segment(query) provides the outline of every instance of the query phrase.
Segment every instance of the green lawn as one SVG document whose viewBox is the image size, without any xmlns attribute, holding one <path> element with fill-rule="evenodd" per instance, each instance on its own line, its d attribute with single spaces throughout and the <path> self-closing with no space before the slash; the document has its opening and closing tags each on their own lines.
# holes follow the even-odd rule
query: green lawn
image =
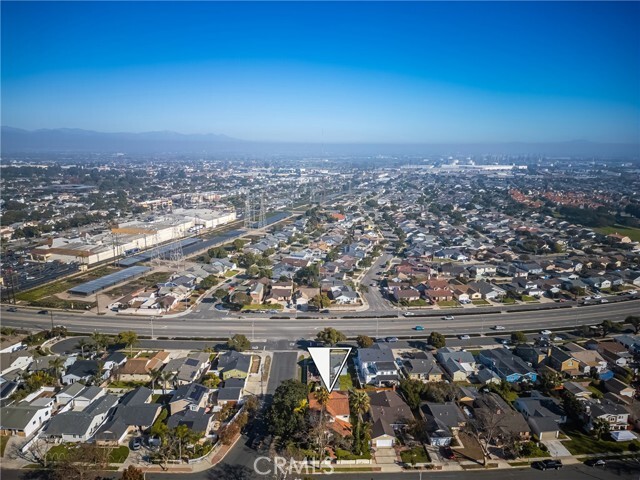
<svg viewBox="0 0 640 480">
<path fill-rule="evenodd" d="M 502 303 L 507 304 L 515 304 L 516 302 L 516 300 L 512 298 L 508 297 L 504 297 L 506 298 L 503 298 Z"/>
<path fill-rule="evenodd" d="M 531 296 L 526 295 L 522 295 L 521 300 L 525 302 L 538 302 L 540 301 L 536 298 Z"/>
<path fill-rule="evenodd" d="M 610 226 L 606 227 L 602 227 L 593 229 L 600 234 L 607 235 L 616 233 L 630 237 L 632 241 L 640 241 L 640 228 L 635 228 L 620 226 Z"/>
<path fill-rule="evenodd" d="M 562 430 L 572 439 L 563 442 L 563 444 L 572 454 L 577 455 L 609 453 L 621 453 L 628 450 L 632 442 L 614 442 L 607 434 L 600 440 L 585 433 L 574 427 L 566 427 Z"/>
<path fill-rule="evenodd" d="M 235 276 L 240 272 L 237 270 L 229 270 L 223 275 L 228 278 Z"/>
<path fill-rule="evenodd" d="M 75 447 L 75 444 L 60 444 L 58 445 L 54 445 L 46 454 L 49 461 L 63 460 L 70 450 L 70 449 Z M 111 451 L 109 457 L 109 463 L 124 463 L 129 454 L 129 448 L 126 446 L 119 446 Z"/>
<path fill-rule="evenodd" d="M 450 301 L 443 301 L 437 302 L 438 306 L 443 307 L 451 307 L 451 308 L 460 306 L 458 302 L 454 300 Z"/>
<path fill-rule="evenodd" d="M 280 304 L 252 304 L 250 305 L 246 305 L 242 307 L 242 310 L 282 310 L 283 306 Z"/>
<path fill-rule="evenodd" d="M 431 461 L 429 455 L 426 451 L 423 446 L 416 446 L 409 450 L 402 451 L 400 455 L 402 461 L 406 464 L 412 464 L 412 459 L 415 459 L 415 463 L 426 463 Z"/>
<path fill-rule="evenodd" d="M 347 391 L 353 388 L 353 384 L 351 376 L 349 374 L 345 375 L 341 375 L 339 378 L 340 386 L 340 390 L 343 391 Z"/>
<path fill-rule="evenodd" d="M 109 383 L 109 388 L 133 389 L 141 386 L 145 386 L 149 384 L 149 382 L 135 381 L 113 381 Z"/>
<path fill-rule="evenodd" d="M 486 300 L 482 299 L 477 299 L 471 301 L 473 305 L 481 306 L 486 305 L 491 305 L 491 303 Z"/>
<path fill-rule="evenodd" d="M 4 456 L 4 452 L 8 442 L 10 438 L 10 436 L 7 436 L 3 435 L 1 436 L 0 437 L 0 456 Z"/>
</svg>

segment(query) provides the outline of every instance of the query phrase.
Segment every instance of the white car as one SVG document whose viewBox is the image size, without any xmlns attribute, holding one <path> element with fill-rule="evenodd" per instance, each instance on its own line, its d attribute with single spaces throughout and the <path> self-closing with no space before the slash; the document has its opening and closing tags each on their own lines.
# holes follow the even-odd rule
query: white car
<svg viewBox="0 0 640 480">
<path fill-rule="evenodd" d="M 552 334 L 553 333 L 549 330 L 542 330 L 540 333 L 543 335 L 548 336 Z"/>
<path fill-rule="evenodd" d="M 403 315 L 406 317 L 414 316 L 417 315 L 413 312 L 405 312 Z"/>
<path fill-rule="evenodd" d="M 593 299 L 601 299 L 602 297 L 601 295 L 597 294 L 595 295 L 593 295 Z"/>
<path fill-rule="evenodd" d="M 505 327 L 500 325 L 496 325 L 492 328 L 495 330 L 505 330 Z"/>
<path fill-rule="evenodd" d="M 454 320 L 455 317 L 451 315 L 448 315 L 443 317 L 443 320 Z"/>
<path fill-rule="evenodd" d="M 464 335 L 459 335 L 458 339 L 459 338 L 461 340 L 469 340 L 471 337 L 469 335 L 463 334 Z"/>
<path fill-rule="evenodd" d="M 608 303 L 610 302 L 606 299 L 601 299 L 600 302 L 601 304 Z"/>
</svg>

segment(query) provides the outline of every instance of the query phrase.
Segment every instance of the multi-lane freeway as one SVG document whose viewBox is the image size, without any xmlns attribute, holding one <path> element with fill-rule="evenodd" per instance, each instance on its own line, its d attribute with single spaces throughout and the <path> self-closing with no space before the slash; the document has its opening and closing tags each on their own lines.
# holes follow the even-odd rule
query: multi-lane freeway
<svg viewBox="0 0 640 480">
<path fill-rule="evenodd" d="M 571 328 L 580 325 L 596 325 L 605 320 L 622 321 L 628 316 L 640 314 L 640 299 L 615 303 L 550 310 L 542 310 L 522 312 L 482 313 L 480 309 L 473 315 L 457 316 L 452 320 L 444 320 L 431 310 L 428 317 L 415 316 L 386 318 L 381 316 L 372 318 L 345 314 L 341 317 L 330 315 L 320 315 L 316 318 L 283 317 L 279 318 L 258 317 L 248 318 L 233 314 L 223 315 L 211 313 L 207 319 L 196 313 L 174 318 L 157 318 L 152 321 L 149 317 L 141 318 L 126 316 L 99 316 L 95 314 L 75 314 L 67 312 L 55 312 L 52 320 L 49 315 L 40 315 L 34 310 L 20 309 L 16 312 L 9 312 L 4 307 L 2 311 L 2 325 L 32 329 L 47 329 L 53 324 L 66 326 L 69 331 L 80 333 L 91 333 L 95 331 L 112 334 L 125 330 L 133 330 L 144 336 L 168 338 L 226 338 L 236 333 L 241 333 L 252 339 L 268 340 L 314 338 L 319 330 L 328 326 L 336 328 L 351 337 L 363 334 L 378 337 L 382 336 L 413 337 L 424 336 L 433 330 L 449 335 L 489 333 L 493 325 L 505 326 L 505 331 Z M 425 328 L 422 332 L 415 331 L 414 327 L 419 325 Z"/>
</svg>

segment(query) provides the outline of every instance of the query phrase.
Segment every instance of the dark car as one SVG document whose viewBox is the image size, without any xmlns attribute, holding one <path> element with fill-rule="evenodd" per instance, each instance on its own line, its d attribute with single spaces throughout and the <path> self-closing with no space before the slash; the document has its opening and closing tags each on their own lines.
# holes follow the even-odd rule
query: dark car
<svg viewBox="0 0 640 480">
<path fill-rule="evenodd" d="M 564 466 L 560 460 L 545 460 L 543 461 L 533 462 L 532 465 L 533 468 L 536 468 L 541 470 L 554 469 L 558 470 Z"/>
<path fill-rule="evenodd" d="M 602 467 L 606 466 L 606 461 L 603 459 L 590 459 L 585 462 L 586 465 L 589 466 L 594 467 L 598 467 L 598 466 Z"/>
<path fill-rule="evenodd" d="M 49 311 L 47 310 L 41 310 L 36 313 L 40 314 L 45 315 L 49 313 Z"/>
<path fill-rule="evenodd" d="M 324 309 L 319 311 L 321 312 L 319 313 L 330 313 L 330 310 L 328 309 Z"/>
<path fill-rule="evenodd" d="M 451 460 L 455 458 L 455 455 L 452 449 L 448 446 L 445 446 L 441 448 L 441 454 L 443 458 Z"/>
<path fill-rule="evenodd" d="M 17 312 L 17 308 L 15 307 L 11 307 L 6 310 L 9 312 Z"/>
<path fill-rule="evenodd" d="M 134 438 L 133 438 L 131 442 L 131 450 L 135 451 L 139 450 L 142 446 L 142 439 L 138 437 Z"/>
</svg>

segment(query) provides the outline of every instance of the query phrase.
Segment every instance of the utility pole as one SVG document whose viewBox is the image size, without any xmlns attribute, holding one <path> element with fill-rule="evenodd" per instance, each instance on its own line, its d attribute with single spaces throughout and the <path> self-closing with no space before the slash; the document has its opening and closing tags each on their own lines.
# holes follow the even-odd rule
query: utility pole
<svg viewBox="0 0 640 480">
<path fill-rule="evenodd" d="M 255 341 L 255 337 L 254 332 L 255 322 L 256 321 L 252 320 L 252 330 L 251 341 L 253 342 Z"/>
<path fill-rule="evenodd" d="M 151 329 L 151 339 L 153 340 L 155 339 L 154 335 L 154 331 L 153 322 L 154 318 L 153 315 L 150 319 Z"/>
<path fill-rule="evenodd" d="M 53 312 L 51 309 L 49 312 L 50 313 L 51 327 L 51 331 L 52 333 L 54 329 Z"/>
</svg>

